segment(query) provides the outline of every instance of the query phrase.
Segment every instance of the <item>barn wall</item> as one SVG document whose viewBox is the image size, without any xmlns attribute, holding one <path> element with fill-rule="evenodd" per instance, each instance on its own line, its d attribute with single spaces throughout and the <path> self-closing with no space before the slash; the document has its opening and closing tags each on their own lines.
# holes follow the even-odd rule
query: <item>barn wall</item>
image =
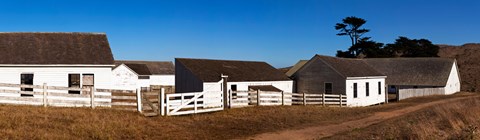
<svg viewBox="0 0 480 140">
<path fill-rule="evenodd" d="M 445 94 L 447 95 L 455 93 L 460 91 L 461 84 L 460 83 L 460 79 L 457 67 L 456 62 L 454 62 L 445 87 Z"/>
<path fill-rule="evenodd" d="M 109 89 L 113 87 L 112 80 L 112 67 L 65 67 L 61 67 L 0 67 L 0 83 L 5 83 L 20 84 L 21 80 L 20 75 L 23 73 L 30 74 L 34 74 L 33 83 L 35 85 L 41 85 L 46 82 L 48 86 L 57 86 L 68 87 L 68 74 L 94 74 L 94 84 L 95 88 L 100 88 Z M 0 87 L 2 89 L 6 89 L 19 90 L 19 88 L 14 88 Z M 63 93 L 68 93 L 64 90 L 54 91 L 56 92 Z M 110 95 L 110 93 L 103 93 L 99 92 L 96 94 Z M 34 90 L 39 92 L 43 89 L 36 89 Z M 17 94 L 13 94 L 10 96 L 20 96 Z"/>
<path fill-rule="evenodd" d="M 191 72 L 181 63 L 177 61 L 175 61 L 175 87 L 176 93 L 195 92 L 199 92 L 203 91 L 203 82 L 199 79 Z"/>
<path fill-rule="evenodd" d="M 340 93 L 345 94 L 345 78 L 338 73 L 329 66 L 322 61 L 316 58 L 312 58 L 312 60 L 306 64 L 299 70 L 293 75 L 293 80 L 294 78 L 296 84 L 296 88 L 294 92 L 303 93 L 315 93 L 320 94 L 324 92 L 324 83 L 327 82 L 332 83 L 333 89 L 333 93 L 339 94 Z"/>
<path fill-rule="evenodd" d="M 151 75 L 150 78 L 150 85 L 157 85 L 170 86 L 174 86 L 175 84 L 175 75 Z"/>
<path fill-rule="evenodd" d="M 293 81 L 253 81 L 251 82 L 228 82 L 227 85 L 227 90 L 231 90 L 231 86 L 233 85 L 237 85 L 237 90 L 240 91 L 246 91 L 248 90 L 248 86 L 259 85 L 271 85 L 285 92 L 287 92 L 291 93 L 292 91 L 293 85 Z M 222 82 L 224 81 L 221 81 L 217 82 L 208 82 L 204 83 L 204 87 L 205 91 L 222 91 Z"/>
<path fill-rule="evenodd" d="M 121 65 L 112 70 L 113 78 L 113 88 L 118 89 L 133 89 L 137 88 L 138 78 L 138 76 L 132 71 L 124 65 Z"/>
<path fill-rule="evenodd" d="M 373 79 L 364 79 L 346 80 L 346 88 L 347 102 L 347 106 L 367 106 L 381 103 L 385 102 L 385 79 L 383 78 L 375 78 Z M 353 87 L 354 83 L 357 83 L 357 98 L 354 98 L 354 91 Z M 366 93 L 366 82 L 369 82 L 369 95 L 367 98 Z M 378 87 L 378 82 L 382 82 L 380 88 L 381 90 L 380 95 L 378 91 L 379 85 Z"/>
</svg>

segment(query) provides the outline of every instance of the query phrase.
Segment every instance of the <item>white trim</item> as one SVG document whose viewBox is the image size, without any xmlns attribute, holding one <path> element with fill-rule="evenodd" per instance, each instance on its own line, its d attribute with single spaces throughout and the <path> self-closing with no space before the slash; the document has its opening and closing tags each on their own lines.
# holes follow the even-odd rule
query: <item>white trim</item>
<svg viewBox="0 0 480 140">
<path fill-rule="evenodd" d="M 374 79 L 383 78 L 387 78 L 387 76 L 372 76 L 370 77 L 349 77 L 345 78 L 348 80 L 363 79 Z"/>
<path fill-rule="evenodd" d="M 0 64 L 0 67 L 53 67 L 51 66 L 58 67 L 113 67 L 116 65 L 96 65 L 78 64 L 30 64 Z"/>
</svg>

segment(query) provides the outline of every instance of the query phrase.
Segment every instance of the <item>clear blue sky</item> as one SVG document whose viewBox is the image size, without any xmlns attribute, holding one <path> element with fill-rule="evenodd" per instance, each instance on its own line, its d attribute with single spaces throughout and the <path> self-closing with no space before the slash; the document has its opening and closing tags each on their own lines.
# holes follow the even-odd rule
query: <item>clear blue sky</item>
<svg viewBox="0 0 480 140">
<path fill-rule="evenodd" d="M 0 31 L 5 32 L 19 31 L 30 32 L 104 32 L 108 35 L 115 59 L 144 60 L 167 60 L 172 61 L 175 57 L 248 60 L 266 61 L 276 67 L 282 67 L 292 65 L 298 60 L 311 58 L 314 54 L 335 55 L 336 50 L 348 48 L 350 43 L 348 37 L 340 37 L 335 35 L 334 25 L 346 16 L 357 16 L 367 20 L 365 27 L 372 30 L 365 36 L 371 36 L 373 40 L 385 43 L 391 43 L 399 36 L 406 36 L 412 38 L 426 38 L 437 44 L 448 44 L 459 45 L 470 42 L 480 42 L 480 2 L 476 0 L 453 0 L 449 1 L 433 0 L 345 0 L 341 1 L 333 0 L 198 0 L 131 1 L 83 0 L 49 0 L 39 1 L 18 0 L 14 1 L 2 1 L 0 8 Z"/>
</svg>

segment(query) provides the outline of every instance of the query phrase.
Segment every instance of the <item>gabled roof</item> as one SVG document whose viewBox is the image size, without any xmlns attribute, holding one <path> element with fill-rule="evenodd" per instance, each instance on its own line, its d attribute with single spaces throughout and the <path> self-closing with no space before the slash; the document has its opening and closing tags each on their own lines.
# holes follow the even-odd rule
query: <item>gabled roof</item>
<svg viewBox="0 0 480 140">
<path fill-rule="evenodd" d="M 360 59 L 342 58 L 333 57 L 327 56 L 317 55 L 312 59 L 318 58 L 319 60 L 324 62 L 341 75 L 345 77 L 364 77 L 381 76 L 385 76 L 385 75 L 376 70 L 369 65 L 365 62 Z"/>
<path fill-rule="evenodd" d="M 148 68 L 145 64 L 138 64 L 124 63 L 124 65 L 125 65 L 139 75 L 151 75 L 151 74 Z"/>
<path fill-rule="evenodd" d="M 368 59 L 363 60 L 379 71 L 387 75 L 386 83 L 390 85 L 408 85 L 431 86 L 445 86 L 455 60 L 447 58 L 372 58 Z"/>
<path fill-rule="evenodd" d="M 248 89 L 252 91 L 258 91 L 256 90 L 265 91 L 271 91 L 275 92 L 279 92 L 283 91 L 271 85 L 256 85 L 254 86 L 248 86 Z"/>
<path fill-rule="evenodd" d="M 288 77 L 290 77 L 300 69 L 304 65 L 309 61 L 307 60 L 301 60 L 299 61 L 285 73 Z"/>
<path fill-rule="evenodd" d="M 228 75 L 228 81 L 234 82 L 251 81 L 291 81 L 286 75 L 265 62 L 249 61 L 220 60 L 200 59 L 176 58 L 176 66 L 179 62 L 194 74 L 195 76 L 204 82 L 217 82 L 221 80 L 221 75 Z"/>
<path fill-rule="evenodd" d="M 39 64 L 37 65 L 48 64 L 77 64 L 100 65 L 114 65 L 113 57 L 107 38 L 106 34 L 100 33 L 54 33 L 32 32 L 17 32 L 5 33 L 0 33 L 0 64 L 23 64 L 32 65 Z"/>
<path fill-rule="evenodd" d="M 175 72 L 173 63 L 170 61 L 142 61 L 124 60 L 115 60 L 115 65 L 117 66 L 124 63 L 127 64 L 140 64 L 145 65 L 148 69 L 151 75 L 173 75 Z"/>
</svg>

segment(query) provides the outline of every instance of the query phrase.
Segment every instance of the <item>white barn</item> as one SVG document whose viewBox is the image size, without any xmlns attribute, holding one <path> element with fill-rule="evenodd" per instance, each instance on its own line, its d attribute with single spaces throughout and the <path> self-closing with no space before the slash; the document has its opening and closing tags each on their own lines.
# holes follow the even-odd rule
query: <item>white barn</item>
<svg viewBox="0 0 480 140">
<path fill-rule="evenodd" d="M 382 103 L 386 101 L 385 86 L 385 80 L 386 76 L 371 67 L 366 63 L 359 59 L 355 59 L 339 58 L 327 56 L 315 55 L 292 75 L 291 78 L 295 80 L 296 92 L 300 93 L 319 94 L 339 94 L 346 95 L 347 99 L 347 106 L 368 106 Z"/>
<path fill-rule="evenodd" d="M 388 76 L 386 83 L 388 86 L 388 91 L 391 93 L 397 94 L 397 100 L 405 99 L 405 98 L 428 95 L 449 95 L 460 91 L 461 84 L 460 81 L 460 76 L 456 60 L 447 58 L 372 58 L 363 60 L 369 64 L 369 65 Z"/>
<path fill-rule="evenodd" d="M 293 85 L 293 81 L 284 74 L 265 62 L 249 61 L 218 60 L 201 59 L 197 59 L 175 58 L 175 80 L 176 92 L 180 93 L 191 92 L 214 91 L 222 91 L 226 90 L 239 91 L 246 91 L 259 89 L 265 91 L 277 91 L 292 92 Z M 226 89 L 223 89 L 223 81 L 222 76 L 228 76 L 227 81 Z"/>
<path fill-rule="evenodd" d="M 112 87 L 111 71 L 114 64 L 113 56 L 105 33 L 45 33 L 35 32 L 31 33 L 25 32 L 15 32 L 13 33 L 0 33 L 0 67 L 0 83 L 22 84 L 31 85 L 41 85 L 45 83 L 49 86 L 76 87 L 83 88 L 93 86 L 96 88 L 102 88 L 107 89 Z M 79 91 L 58 91 L 67 94 L 84 94 Z M 31 95 L 23 95 L 2 93 L 2 96 L 33 96 Z M 32 91 L 33 89 L 27 88 L 16 89 L 14 90 Z M 13 89 L 11 88 L 0 87 L 6 89 Z M 35 89 L 36 91 L 42 89 Z M 108 95 L 110 93 L 103 93 Z"/>
<path fill-rule="evenodd" d="M 168 61 L 140 61 L 120 60 L 116 60 L 115 63 L 116 67 L 113 70 L 114 87 L 118 89 L 145 88 L 149 89 L 157 87 L 171 87 L 175 86 L 175 82 L 174 67 L 172 62 Z"/>
</svg>

